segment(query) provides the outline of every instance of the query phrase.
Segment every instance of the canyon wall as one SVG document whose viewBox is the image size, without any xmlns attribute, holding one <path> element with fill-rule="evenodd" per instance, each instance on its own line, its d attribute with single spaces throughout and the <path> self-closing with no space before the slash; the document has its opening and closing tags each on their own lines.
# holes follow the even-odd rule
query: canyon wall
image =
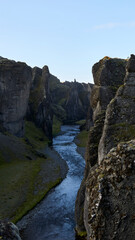
<svg viewBox="0 0 135 240">
<path fill-rule="evenodd" d="M 52 101 L 52 109 L 53 113 L 59 121 L 65 124 L 71 124 L 82 119 L 86 119 L 88 110 L 89 108 L 91 109 L 89 101 L 93 85 L 93 84 L 80 83 L 75 81 L 74 82 L 70 82 L 66 81 L 62 83 L 59 79 L 54 76 L 50 74 L 49 81 L 49 89 Z"/>
<path fill-rule="evenodd" d="M 84 178 L 78 193 L 76 203 L 76 228 L 78 235 L 85 235 L 85 228 L 87 231 L 87 233 L 90 237 L 89 231 L 87 225 L 88 218 L 86 215 L 86 205 L 87 207 L 86 198 L 86 183 L 88 183 L 89 176 L 93 170 L 91 169 L 95 169 L 98 164 L 98 162 L 101 157 L 100 152 L 103 148 L 102 149 L 103 140 L 105 132 L 106 114 L 106 108 L 108 112 L 108 105 L 111 100 L 114 99 L 116 93 L 118 89 L 124 82 L 124 78 L 126 74 L 126 65 L 127 61 L 122 59 L 116 59 L 118 58 L 113 59 L 105 57 L 93 66 L 92 70 L 95 84 L 92 91 L 91 96 L 91 104 L 93 111 L 93 119 L 94 125 L 90 128 L 86 156 L 86 164 Z M 113 147 L 113 143 L 110 139 L 111 133 L 106 136 L 106 140 L 110 141 L 112 144 L 111 146 Z M 98 157 L 98 147 L 99 149 L 99 153 L 100 157 Z M 125 104 L 122 102 L 121 107 Z M 111 112 L 112 119 L 114 117 Z M 104 146 L 106 146 L 106 142 L 104 142 Z M 96 240 L 101 238 L 95 238 Z M 90 238 L 87 239 L 94 239 L 94 238 Z"/>
<path fill-rule="evenodd" d="M 1 131 L 7 131 L 14 135 L 21 137 L 24 133 L 24 117 L 25 117 L 28 104 L 30 89 L 32 77 L 32 71 L 30 67 L 29 67 L 24 63 L 17 62 L 6 59 L 1 57 L 0 60 L 0 125 Z"/>
</svg>

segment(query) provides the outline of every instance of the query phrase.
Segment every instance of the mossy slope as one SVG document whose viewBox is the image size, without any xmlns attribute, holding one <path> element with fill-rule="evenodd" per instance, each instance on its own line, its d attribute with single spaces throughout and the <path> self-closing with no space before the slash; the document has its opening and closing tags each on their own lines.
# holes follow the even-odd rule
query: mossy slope
<svg viewBox="0 0 135 240">
<path fill-rule="evenodd" d="M 47 146 L 48 140 L 44 135 L 41 129 L 36 128 L 32 122 L 26 122 L 26 133 L 24 139 L 18 139 L 17 137 L 0 134 L 1 145 L 0 146 L 0 197 L 0 206 L 1 204 L 0 213 L 0 219 L 5 220 L 3 219 L 11 220 L 14 222 L 16 222 L 42 199 L 49 190 L 56 185 L 62 180 L 61 175 L 61 169 L 58 163 L 48 155 L 45 156 L 43 152 L 38 150 Z"/>
</svg>

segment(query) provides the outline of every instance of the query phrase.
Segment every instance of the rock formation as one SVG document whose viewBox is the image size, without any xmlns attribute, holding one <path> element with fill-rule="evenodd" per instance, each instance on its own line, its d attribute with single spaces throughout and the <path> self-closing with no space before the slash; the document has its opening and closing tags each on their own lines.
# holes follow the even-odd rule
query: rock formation
<svg viewBox="0 0 135 240">
<path fill-rule="evenodd" d="M 17 226 L 10 222 L 4 222 L 0 221 L 0 239 L 5 240 L 21 240 L 19 233 L 19 231 L 17 227 Z"/>
<path fill-rule="evenodd" d="M 62 180 L 66 173 L 67 169 L 66 164 L 63 162 L 63 170 L 65 167 L 65 173 L 63 176 L 60 160 L 57 164 L 53 166 L 53 160 L 47 160 L 48 155 L 43 153 L 41 150 L 50 142 L 48 139 L 52 140 L 52 124 L 53 114 L 59 119 L 61 123 L 74 122 L 86 117 L 89 104 L 89 97 L 93 86 L 89 84 L 83 84 L 75 82 L 70 83 L 70 82 L 61 83 L 60 80 L 51 74 L 47 66 L 45 66 L 41 69 L 37 67 L 32 69 L 24 63 L 17 62 L 0 57 L 0 139 L 1 143 L 0 148 L 0 175 L 1 175 L 0 182 L 4 189 L 0 189 L 0 202 L 1 206 L 0 217 L 1 220 L 7 219 L 15 222 L 21 217 L 39 201 L 40 201 L 46 192 L 52 187 Z M 54 180 L 46 185 L 44 170 L 48 170 L 45 164 L 50 167 L 53 177 L 55 175 L 55 181 Z M 9 234 L 13 224 L 2 225 L 5 223 L 1 223 L 0 228 L 5 230 L 9 229 Z M 56 176 L 55 174 L 56 166 L 57 165 L 58 170 Z M 0 235 L 3 240 L 5 235 Z M 15 237 L 12 239 L 20 239 Z"/>
<path fill-rule="evenodd" d="M 72 82 L 74 83 L 68 83 L 69 88 L 70 87 L 67 99 L 65 103 L 65 106 L 67 118 L 66 121 L 70 123 L 71 121 L 71 123 L 82 119 L 86 119 L 87 115 L 88 109 L 90 106 L 89 100 L 92 88 L 92 83 L 91 85 L 89 84 L 81 83 L 83 84 L 76 82 Z M 64 83 L 67 84 L 67 82 Z"/>
<path fill-rule="evenodd" d="M 132 55 L 127 65 L 127 72 L 124 80 L 124 84 L 120 87 L 115 97 L 110 103 L 107 109 L 104 127 L 102 137 L 100 140 L 98 154 L 99 158 L 98 159 L 99 163 L 100 163 L 112 147 L 116 146 L 118 142 L 133 139 L 135 136 L 135 111 L 134 113 L 135 105 L 135 59 L 134 55 Z"/>
<path fill-rule="evenodd" d="M 87 145 L 86 164 L 84 178 L 77 196 L 76 205 L 76 220 L 77 224 L 76 227 L 78 234 L 85 231 L 84 222 L 84 213 L 83 208 L 84 210 L 85 188 L 85 184 L 92 166 L 93 167 L 98 161 L 98 147 L 100 139 L 102 135 L 102 132 L 104 124 L 105 114 L 107 106 L 111 100 L 115 95 L 116 92 L 120 85 L 122 85 L 124 80 L 125 72 L 126 60 L 120 59 L 115 59 L 117 58 L 112 59 L 107 57 L 105 57 L 93 66 L 92 70 L 95 84 L 92 90 L 90 102 L 91 102 L 91 106 L 93 110 L 93 118 L 94 126 L 90 128 L 89 135 L 88 143 Z"/>
<path fill-rule="evenodd" d="M 1 131 L 7 131 L 17 136 L 23 136 L 24 132 L 24 117 L 25 117 L 28 104 L 29 95 L 31 82 L 32 73 L 31 68 L 24 63 L 17 62 L 6 59 L 1 57 L 0 60 L 0 125 Z"/>
<path fill-rule="evenodd" d="M 86 185 L 85 199 L 84 210 L 84 220 L 87 233 L 87 240 L 128 240 L 126 239 L 135 240 L 135 201 L 134 203 L 135 195 L 135 163 L 134 159 L 135 153 L 135 140 L 131 140 L 131 141 L 123 143 L 119 143 L 116 147 L 111 149 L 110 151 L 103 160 L 100 165 L 96 165 L 91 169 Z"/>
<path fill-rule="evenodd" d="M 68 81 L 61 83 L 59 79 L 54 76 L 50 74 L 49 81 L 49 88 L 51 96 L 52 102 L 52 107 L 53 113 L 61 123 L 74 123 L 79 120 L 84 119 L 85 119 L 87 115 L 88 109 L 90 106 L 89 100 L 92 88 L 93 85 L 91 84 L 79 83 L 75 81 L 76 82 L 68 82 Z"/>
<path fill-rule="evenodd" d="M 49 70 L 47 66 L 44 66 L 43 69 L 41 69 L 37 67 L 33 68 L 32 73 L 32 83 L 30 92 L 29 105 L 28 104 L 27 119 L 28 119 L 35 122 L 36 126 L 42 128 L 46 135 L 49 139 L 52 139 L 52 120 L 53 114 L 52 116 L 51 101 L 51 96 L 49 92 L 48 82 L 49 80 L 50 75 Z"/>
</svg>

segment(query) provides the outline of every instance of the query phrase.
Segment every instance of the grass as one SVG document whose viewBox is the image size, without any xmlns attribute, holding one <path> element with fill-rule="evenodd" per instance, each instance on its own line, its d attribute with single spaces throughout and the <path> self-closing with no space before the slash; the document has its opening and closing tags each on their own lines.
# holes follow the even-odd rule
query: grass
<svg viewBox="0 0 135 240">
<path fill-rule="evenodd" d="M 55 164 L 55 160 L 43 155 L 40 157 L 38 153 L 37 155 L 35 150 L 43 148 L 47 145 L 48 141 L 41 129 L 36 128 L 36 126 L 31 122 L 26 122 L 26 133 L 24 139 L 20 139 L 14 136 L 10 136 L 0 135 L 1 144 L 0 149 L 0 199 L 0 220 L 9 220 L 15 223 L 24 215 L 38 203 L 47 193 L 50 189 L 56 185 L 61 182 L 60 170 L 59 166 Z M 2 143 L 6 145 L 4 149 L 3 147 Z M 3 143 L 3 138 L 5 142 Z"/>
<path fill-rule="evenodd" d="M 45 135 L 41 128 L 37 128 L 33 122 L 29 121 L 25 121 L 25 139 L 27 139 L 29 143 L 34 147 L 32 148 L 39 149 L 44 148 L 49 142 L 48 138 Z"/>
<path fill-rule="evenodd" d="M 82 119 L 84 120 L 77 121 L 76 124 L 79 125 L 84 125 L 86 123 L 86 119 Z"/>
<path fill-rule="evenodd" d="M 60 132 L 62 123 L 58 120 L 56 116 L 54 114 L 53 121 L 53 125 L 52 132 L 53 136 L 55 136 Z"/>
<path fill-rule="evenodd" d="M 86 147 L 87 144 L 89 131 L 84 130 L 80 132 L 77 136 L 78 143 L 76 144 L 80 147 Z"/>
</svg>

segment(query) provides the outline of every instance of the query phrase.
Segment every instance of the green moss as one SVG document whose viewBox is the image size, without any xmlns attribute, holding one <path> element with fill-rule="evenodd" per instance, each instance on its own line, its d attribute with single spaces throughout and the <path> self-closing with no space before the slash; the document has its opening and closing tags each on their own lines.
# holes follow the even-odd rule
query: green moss
<svg viewBox="0 0 135 240">
<path fill-rule="evenodd" d="M 2 143 L 0 147 L 0 161 L 1 165 L 0 170 L 0 185 L 3 188 L 0 188 L 0 219 L 4 220 L 5 219 L 11 220 L 14 222 L 18 221 L 21 217 L 25 214 L 39 202 L 51 188 L 57 185 L 61 180 L 60 167 L 54 164 L 55 160 L 51 159 L 48 157 L 44 158 L 42 154 L 37 155 L 37 150 L 45 147 L 48 142 L 48 140 L 45 136 L 42 130 L 37 128 L 32 122 L 26 122 L 25 124 L 26 130 L 25 135 L 25 139 L 20 139 L 14 136 L 10 136 L 0 135 L 0 139 Z M 3 145 L 3 138 L 5 146 Z"/>
<path fill-rule="evenodd" d="M 52 107 L 52 109 L 55 116 L 56 114 L 57 119 L 59 119 L 62 123 L 66 118 L 66 112 L 63 107 L 57 104 L 53 104 Z"/>
<path fill-rule="evenodd" d="M 55 136 L 60 132 L 61 128 L 62 122 L 59 121 L 55 115 L 53 117 L 53 125 L 52 132 L 53 136 Z"/>
<path fill-rule="evenodd" d="M 63 98 L 59 100 L 58 105 L 63 106 L 65 105 L 66 99 L 67 98 Z"/>
<path fill-rule="evenodd" d="M 4 157 L 2 152 L 0 152 L 0 165 L 4 163 L 5 161 Z"/>
<path fill-rule="evenodd" d="M 85 231 L 77 231 L 77 235 L 76 239 L 81 240 L 85 240 L 87 236 L 87 232 Z"/>
<path fill-rule="evenodd" d="M 49 141 L 47 137 L 45 135 L 42 129 L 41 128 L 37 128 L 33 122 L 29 121 L 25 121 L 25 139 L 27 139 L 29 143 L 34 147 L 32 148 L 39 149 L 44 148 L 48 143 Z"/>
<path fill-rule="evenodd" d="M 130 140 L 134 138 L 135 138 L 135 125 L 128 124 L 128 123 L 123 122 L 121 123 L 120 123 L 113 125 L 110 126 L 110 129 L 112 133 L 112 138 L 113 136 L 114 141 L 118 142 L 119 141 L 125 141 Z"/>
<path fill-rule="evenodd" d="M 79 140 L 79 143 L 77 145 L 80 147 L 86 147 L 88 139 L 88 136 L 89 132 L 85 130 L 81 131 L 77 136 L 77 140 Z"/>
<path fill-rule="evenodd" d="M 44 180 L 43 175 L 39 174 L 40 173 L 42 168 L 42 164 L 44 164 L 44 169 L 43 173 L 45 174 L 47 170 L 45 169 L 46 163 L 50 159 L 38 158 L 34 161 L 25 161 L 19 162 L 17 161 L 3 165 L 0 169 L 0 185 L 5 187 L 1 188 L 0 189 L 0 197 L 1 195 L 0 202 L 1 207 L 0 214 L 0 219 L 9 219 L 15 222 L 17 221 L 32 208 L 41 200 L 50 189 L 58 184 L 61 180 L 61 179 L 56 177 L 56 179 L 52 181 L 51 180 L 46 182 Z M 58 168 L 56 171 L 58 172 Z"/>
<path fill-rule="evenodd" d="M 84 120 L 77 121 L 76 124 L 79 125 L 84 125 L 86 123 L 86 119 L 82 119 Z"/>
</svg>

